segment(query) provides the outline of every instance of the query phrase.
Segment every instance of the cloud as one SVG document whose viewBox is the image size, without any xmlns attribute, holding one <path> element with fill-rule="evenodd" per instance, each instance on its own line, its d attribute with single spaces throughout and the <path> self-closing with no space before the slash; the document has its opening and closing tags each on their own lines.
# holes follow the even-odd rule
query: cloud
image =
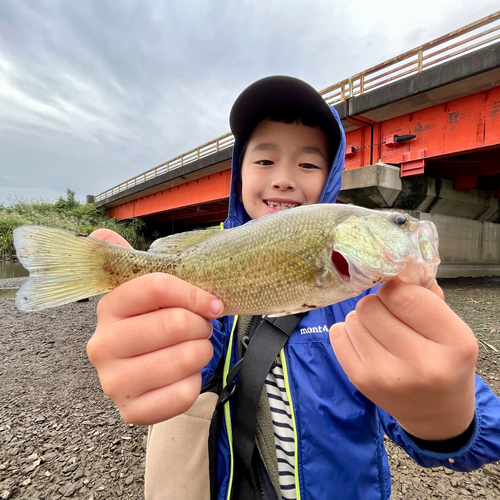
<svg viewBox="0 0 500 500">
<path fill-rule="evenodd" d="M 258 78 L 272 74 L 288 74 L 302 78 L 320 89 L 495 11 L 497 2 L 484 0 L 468 3 L 423 1 L 411 4 L 392 1 L 356 0 L 342 3 L 327 1 L 308 2 L 301 0 L 253 2 L 247 0 L 210 2 L 192 0 L 159 2 L 153 0 L 135 1 L 88 0 L 84 2 L 3 0 L 0 4 L 0 203 L 9 194 L 60 196 L 70 187 L 81 200 L 88 194 L 96 194 L 152 167 L 229 131 L 228 115 L 232 102 L 245 87 Z"/>
</svg>

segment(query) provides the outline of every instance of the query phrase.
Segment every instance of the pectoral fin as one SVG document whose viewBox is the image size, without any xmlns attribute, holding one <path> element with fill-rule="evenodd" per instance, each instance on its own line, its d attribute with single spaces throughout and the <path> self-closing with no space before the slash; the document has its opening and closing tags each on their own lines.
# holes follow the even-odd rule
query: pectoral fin
<svg viewBox="0 0 500 500">
<path fill-rule="evenodd" d="M 311 261 L 306 257 L 290 250 L 284 249 L 273 249 L 272 252 L 275 252 L 283 258 L 286 262 L 287 272 L 294 274 L 296 278 L 305 280 L 303 281 L 311 286 L 318 287 L 322 285 L 323 278 L 328 274 L 328 270 L 323 266 Z M 295 312 L 285 313 L 286 314 L 291 314 Z"/>
</svg>

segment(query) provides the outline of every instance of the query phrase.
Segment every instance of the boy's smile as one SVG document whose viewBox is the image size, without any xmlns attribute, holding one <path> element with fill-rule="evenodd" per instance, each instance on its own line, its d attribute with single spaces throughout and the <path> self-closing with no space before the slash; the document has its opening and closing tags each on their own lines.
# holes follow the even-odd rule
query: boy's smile
<svg viewBox="0 0 500 500">
<path fill-rule="evenodd" d="M 241 169 L 242 191 L 241 199 L 247 212 L 252 219 L 277 211 L 318 202 L 329 172 L 329 152 L 326 134 L 318 127 L 306 126 L 300 123 L 287 124 L 268 120 L 264 120 L 256 126 L 248 142 Z"/>
</svg>

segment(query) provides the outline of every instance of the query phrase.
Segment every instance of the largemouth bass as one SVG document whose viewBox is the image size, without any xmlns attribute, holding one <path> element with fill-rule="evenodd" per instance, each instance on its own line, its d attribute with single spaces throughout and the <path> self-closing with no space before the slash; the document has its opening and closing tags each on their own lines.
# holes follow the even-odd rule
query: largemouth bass
<svg viewBox="0 0 500 500">
<path fill-rule="evenodd" d="M 38 226 L 21 226 L 14 230 L 14 241 L 19 260 L 31 275 L 16 295 L 16 304 L 22 311 L 35 311 L 64 304 L 106 292 L 136 277 L 155 272 L 168 273 L 210 292 L 223 301 L 226 315 L 238 314 L 278 316 L 315 309 L 358 295 L 364 290 L 396 276 L 407 282 L 429 287 L 434 280 L 439 262 L 437 231 L 431 222 L 418 220 L 399 212 L 377 211 L 351 205 L 331 204 L 317 204 L 297 207 L 267 215 L 236 228 L 200 230 L 168 236 L 155 241 L 148 252 L 135 251 L 104 241 L 63 230 Z"/>
</svg>

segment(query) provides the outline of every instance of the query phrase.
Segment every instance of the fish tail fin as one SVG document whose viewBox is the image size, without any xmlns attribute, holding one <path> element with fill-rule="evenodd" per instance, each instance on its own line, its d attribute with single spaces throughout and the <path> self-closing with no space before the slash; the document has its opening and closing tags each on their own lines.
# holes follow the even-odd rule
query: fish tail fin
<svg viewBox="0 0 500 500">
<path fill-rule="evenodd" d="M 73 233 L 66 230 L 33 225 L 25 225 L 15 228 L 14 233 L 14 243 L 19 260 L 30 273 L 28 281 L 21 287 L 16 296 L 16 306 L 23 311 L 37 311 L 61 305 L 106 292 L 110 290 L 107 277 L 103 267 L 103 258 L 106 254 L 110 244 L 100 240 Z"/>
</svg>

